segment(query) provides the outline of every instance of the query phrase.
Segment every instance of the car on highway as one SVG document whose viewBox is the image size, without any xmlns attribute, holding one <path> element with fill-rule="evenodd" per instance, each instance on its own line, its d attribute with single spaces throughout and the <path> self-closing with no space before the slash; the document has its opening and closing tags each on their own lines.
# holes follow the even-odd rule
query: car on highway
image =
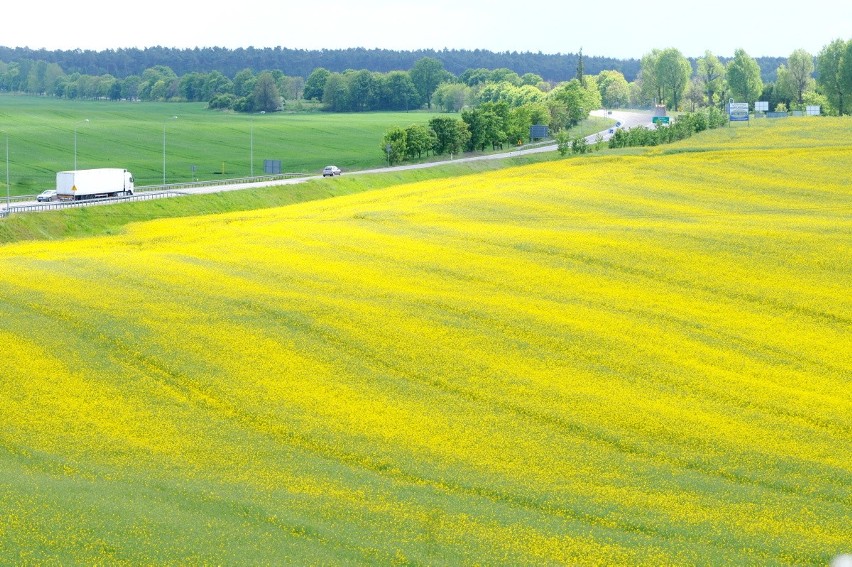
<svg viewBox="0 0 852 567">
<path fill-rule="evenodd" d="M 323 177 L 332 176 L 337 176 L 341 175 L 342 171 L 339 167 L 333 165 L 329 165 L 324 168 L 322 173 Z"/>
<path fill-rule="evenodd" d="M 36 200 L 39 202 L 48 202 L 53 201 L 58 199 L 56 190 L 50 189 L 44 191 L 37 196 Z"/>
</svg>

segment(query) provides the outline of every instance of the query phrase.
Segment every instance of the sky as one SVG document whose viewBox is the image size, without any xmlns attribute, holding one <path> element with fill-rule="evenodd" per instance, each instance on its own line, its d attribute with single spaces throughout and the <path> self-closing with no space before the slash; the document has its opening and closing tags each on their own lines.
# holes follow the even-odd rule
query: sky
<svg viewBox="0 0 852 567">
<path fill-rule="evenodd" d="M 852 40 L 852 0 L 813 0 L 798 4 L 795 10 L 782 2 L 715 0 L 699 2 L 656 0 L 650 2 L 554 0 L 416 0 L 326 0 L 316 1 L 246 0 L 219 3 L 172 0 L 121 1 L 79 0 L 72 2 L 13 0 L 3 8 L 0 46 L 55 50 L 96 50 L 155 47 L 192 48 L 196 47 L 321 49 L 374 48 L 408 51 L 423 49 L 480 49 L 499 52 L 577 53 L 582 48 L 584 55 L 620 58 L 640 58 L 653 49 L 677 48 L 687 57 L 701 56 L 708 49 L 718 56 L 730 56 L 741 47 L 752 57 L 771 56 L 785 57 L 800 47 L 815 55 L 834 39 Z"/>
</svg>

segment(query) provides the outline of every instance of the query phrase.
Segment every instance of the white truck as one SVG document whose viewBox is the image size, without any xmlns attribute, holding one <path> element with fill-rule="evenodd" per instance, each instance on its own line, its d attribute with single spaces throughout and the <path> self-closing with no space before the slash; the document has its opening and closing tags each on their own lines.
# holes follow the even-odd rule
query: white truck
<svg viewBox="0 0 852 567">
<path fill-rule="evenodd" d="M 125 169 L 115 168 L 92 169 L 56 172 L 56 195 L 61 200 L 75 200 L 94 199 L 134 195 L 134 180 L 132 174 Z"/>
</svg>

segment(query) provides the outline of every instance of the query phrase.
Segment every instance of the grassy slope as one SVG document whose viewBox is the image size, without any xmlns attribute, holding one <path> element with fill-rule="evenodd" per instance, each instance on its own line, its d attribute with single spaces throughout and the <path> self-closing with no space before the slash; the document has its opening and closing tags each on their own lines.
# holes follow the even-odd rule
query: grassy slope
<svg viewBox="0 0 852 567">
<path fill-rule="evenodd" d="M 847 545 L 852 471 L 841 449 L 852 434 L 850 260 L 852 161 L 848 121 L 794 121 L 716 132 L 638 156 L 598 156 L 405 185 L 280 208 L 135 224 L 116 236 L 0 246 L 0 344 L 6 345 L 0 400 L 0 556 L 4 561 L 234 563 L 600 563 L 824 564 Z"/>
<path fill-rule="evenodd" d="M 252 155 L 255 175 L 262 175 L 264 159 L 281 160 L 284 172 L 317 172 L 331 161 L 346 169 L 382 166 L 383 156 L 379 147 L 382 135 L 389 127 L 427 122 L 434 115 L 427 112 L 339 114 L 317 112 L 246 115 L 209 111 L 204 103 L 143 103 L 88 101 L 65 101 L 47 98 L 0 96 L 0 120 L 3 132 L 9 135 L 12 194 L 34 194 L 55 184 L 55 171 L 74 169 L 75 128 L 78 168 L 124 167 L 133 172 L 139 185 L 162 184 L 163 172 L 164 128 L 167 182 L 188 182 L 194 177 L 202 180 L 249 176 Z"/>
<path fill-rule="evenodd" d="M 51 240 L 73 237 L 117 233 L 129 223 L 160 218 L 171 218 L 273 207 L 376 189 L 419 180 L 444 178 L 480 173 L 513 165 L 527 164 L 556 159 L 557 153 L 553 152 L 505 159 L 468 162 L 369 176 L 344 176 L 338 179 L 309 182 L 302 184 L 247 191 L 240 191 L 157 201 L 130 203 L 117 206 L 73 209 L 36 214 L 17 214 L 8 219 L 0 219 L 0 243 L 14 242 L 24 240 Z M 577 127 L 575 135 L 588 135 L 606 126 L 609 122 L 591 118 Z"/>
<path fill-rule="evenodd" d="M 287 112 L 249 115 L 209 111 L 204 103 L 144 103 L 89 101 L 66 101 L 49 98 L 9 96 L 0 96 L 0 129 L 9 139 L 11 195 L 32 195 L 55 185 L 55 172 L 74 168 L 75 129 L 78 168 L 123 167 L 133 172 L 138 186 L 162 184 L 164 148 L 167 183 L 249 176 L 251 172 L 262 176 L 264 159 L 281 160 L 283 172 L 318 172 L 330 162 L 349 170 L 381 167 L 385 160 L 380 145 L 383 134 L 391 127 L 425 123 L 436 114 L 427 112 L 367 113 L 334 114 L 322 112 Z M 593 119 L 598 132 L 610 122 Z M 2 193 L 5 197 L 5 163 L 3 159 Z"/>
</svg>

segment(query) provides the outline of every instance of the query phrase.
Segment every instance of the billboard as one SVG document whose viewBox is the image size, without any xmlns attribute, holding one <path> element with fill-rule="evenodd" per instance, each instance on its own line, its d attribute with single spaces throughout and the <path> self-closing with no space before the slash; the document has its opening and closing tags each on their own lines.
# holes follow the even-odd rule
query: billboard
<svg viewBox="0 0 852 567">
<path fill-rule="evenodd" d="M 530 125 L 530 139 L 536 139 L 547 138 L 549 134 L 548 127 L 547 125 L 540 125 Z"/>
<path fill-rule="evenodd" d="M 268 160 L 264 160 L 264 174 L 268 174 L 277 175 L 282 173 L 282 169 L 281 160 L 270 160 L 266 159 Z"/>
<path fill-rule="evenodd" d="M 749 121 L 749 107 L 748 103 L 741 103 L 729 102 L 729 121 Z"/>
<path fill-rule="evenodd" d="M 769 109 L 769 102 L 767 101 L 759 101 L 755 102 L 755 111 L 760 112 L 767 112 Z"/>
<path fill-rule="evenodd" d="M 806 106 L 806 114 L 809 116 L 819 116 L 821 112 L 821 107 L 818 105 L 810 105 Z"/>
</svg>

